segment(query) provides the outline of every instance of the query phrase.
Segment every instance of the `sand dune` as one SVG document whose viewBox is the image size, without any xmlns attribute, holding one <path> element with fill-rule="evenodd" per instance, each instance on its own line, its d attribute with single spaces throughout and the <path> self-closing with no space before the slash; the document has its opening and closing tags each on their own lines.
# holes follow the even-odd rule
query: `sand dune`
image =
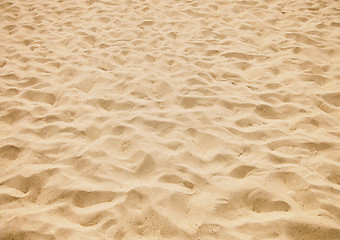
<svg viewBox="0 0 340 240">
<path fill-rule="evenodd" d="M 303 240 L 340 240 L 340 2 L 335 0 L 253 0 L 249 1 L 179 0 L 89 0 L 47 1 L 28 0 L 4 1 L 0 5 L 0 239 L 154 239 Z"/>
</svg>

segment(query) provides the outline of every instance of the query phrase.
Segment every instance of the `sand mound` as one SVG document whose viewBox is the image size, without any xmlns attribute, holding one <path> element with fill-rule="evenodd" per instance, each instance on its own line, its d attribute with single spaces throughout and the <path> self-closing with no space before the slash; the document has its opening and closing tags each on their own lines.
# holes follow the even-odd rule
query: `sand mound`
<svg viewBox="0 0 340 240">
<path fill-rule="evenodd" d="M 208 239 L 253 240 L 277 239 L 340 240 L 340 230 L 340 2 L 335 0 L 304 1 L 270 0 L 237 1 L 131 0 L 69 0 L 65 1 L 5 0 L 0 3 L 0 239 Z"/>
</svg>

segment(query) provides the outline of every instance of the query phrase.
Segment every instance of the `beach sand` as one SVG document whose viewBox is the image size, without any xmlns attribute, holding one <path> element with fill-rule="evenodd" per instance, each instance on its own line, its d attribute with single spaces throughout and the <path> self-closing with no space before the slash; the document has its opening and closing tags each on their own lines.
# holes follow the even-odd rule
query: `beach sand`
<svg viewBox="0 0 340 240">
<path fill-rule="evenodd" d="M 0 240 L 39 239 L 146 239 L 307 240 L 340 240 L 340 2 L 335 0 L 252 0 L 248 1 L 118 0 L 69 0 L 65 1 L 1 0 L 0 5 Z"/>
</svg>

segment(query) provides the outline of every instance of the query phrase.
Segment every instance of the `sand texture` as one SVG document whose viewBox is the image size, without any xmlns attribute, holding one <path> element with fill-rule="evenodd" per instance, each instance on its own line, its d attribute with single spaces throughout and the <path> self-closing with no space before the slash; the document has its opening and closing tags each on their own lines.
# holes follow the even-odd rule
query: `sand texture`
<svg viewBox="0 0 340 240">
<path fill-rule="evenodd" d="M 58 239 L 97 240 L 121 239 L 226 240 L 340 240 L 340 1 L 332 0 L 198 0 L 194 1 L 172 0 L 0 0 L 0 240 Z"/>
</svg>

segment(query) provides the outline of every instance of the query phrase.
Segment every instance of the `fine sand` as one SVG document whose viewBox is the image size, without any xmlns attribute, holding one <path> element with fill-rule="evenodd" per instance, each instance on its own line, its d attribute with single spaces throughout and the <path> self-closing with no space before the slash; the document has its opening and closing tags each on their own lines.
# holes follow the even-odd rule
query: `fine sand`
<svg viewBox="0 0 340 240">
<path fill-rule="evenodd" d="M 116 239 L 153 239 L 300 240 L 340 240 L 340 0 L 195 0 L 97 0 L 0 0 L 0 240 L 41 239 L 103 240 Z"/>
</svg>

